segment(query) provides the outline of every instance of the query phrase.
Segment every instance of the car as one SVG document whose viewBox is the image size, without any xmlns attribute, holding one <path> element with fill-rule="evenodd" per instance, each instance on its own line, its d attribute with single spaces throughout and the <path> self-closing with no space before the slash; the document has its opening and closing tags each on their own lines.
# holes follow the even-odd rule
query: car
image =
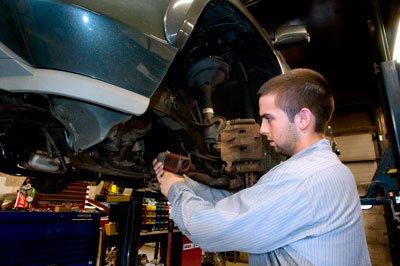
<svg viewBox="0 0 400 266">
<path fill-rule="evenodd" d="M 289 69 L 282 56 L 275 48 L 267 33 L 239 1 L 179 0 L 168 1 L 108 0 L 89 1 L 75 0 L 55 1 L 30 0 L 26 1 L 0 1 L 0 172 L 29 176 L 38 180 L 51 180 L 57 184 L 73 179 L 109 179 L 132 182 L 135 186 L 147 186 L 154 178 L 150 163 L 160 152 L 167 151 L 191 158 L 192 165 L 190 176 L 208 185 L 235 188 L 252 185 L 264 167 L 265 151 L 262 147 L 262 139 L 258 132 L 257 90 L 265 81 Z M 298 30 L 276 36 L 275 45 L 280 35 L 284 37 L 279 43 L 291 42 L 290 37 L 304 39 L 304 32 Z"/>
</svg>

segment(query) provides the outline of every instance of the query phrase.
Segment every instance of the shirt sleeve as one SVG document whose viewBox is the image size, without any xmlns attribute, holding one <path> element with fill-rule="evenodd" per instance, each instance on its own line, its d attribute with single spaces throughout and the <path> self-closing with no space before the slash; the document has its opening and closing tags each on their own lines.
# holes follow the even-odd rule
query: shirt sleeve
<svg viewBox="0 0 400 266">
<path fill-rule="evenodd" d="M 222 189 L 216 189 L 200 183 L 190 178 L 185 176 L 185 183 L 187 186 L 189 188 L 198 196 L 204 200 L 209 202 L 215 205 L 217 202 L 231 194 L 230 192 Z"/>
<path fill-rule="evenodd" d="M 215 204 L 200 197 L 184 183 L 176 183 L 170 189 L 168 196 L 171 206 L 171 217 L 184 234 L 206 251 L 218 252 L 234 250 L 252 253 L 263 253 L 271 251 L 308 236 L 310 232 L 314 215 L 307 190 L 303 181 L 295 178 L 265 177 L 254 186 L 222 199 Z"/>
</svg>

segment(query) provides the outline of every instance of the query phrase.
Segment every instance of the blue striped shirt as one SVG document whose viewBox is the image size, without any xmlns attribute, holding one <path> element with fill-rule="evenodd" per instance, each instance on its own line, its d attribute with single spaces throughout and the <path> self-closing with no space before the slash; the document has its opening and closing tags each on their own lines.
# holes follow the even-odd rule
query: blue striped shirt
<svg viewBox="0 0 400 266">
<path fill-rule="evenodd" d="M 367 247 L 359 199 L 354 178 L 351 172 L 333 153 L 327 140 L 321 140 L 278 165 L 265 174 L 255 185 L 232 195 L 225 191 L 211 188 L 190 179 L 176 183 L 169 189 L 168 198 L 171 204 L 171 217 L 183 233 L 206 251 L 218 252 L 235 250 L 249 253 L 249 265 L 371 265 Z"/>
</svg>

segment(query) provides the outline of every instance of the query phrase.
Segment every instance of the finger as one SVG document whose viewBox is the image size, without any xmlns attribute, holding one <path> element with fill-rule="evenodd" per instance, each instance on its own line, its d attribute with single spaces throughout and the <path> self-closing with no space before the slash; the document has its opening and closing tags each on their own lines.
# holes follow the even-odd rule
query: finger
<svg viewBox="0 0 400 266">
<path fill-rule="evenodd" d="M 157 162 L 155 165 L 155 167 L 159 168 L 163 168 L 164 166 L 162 162 L 158 161 Z"/>
<path fill-rule="evenodd" d="M 156 164 L 156 166 L 154 166 L 154 169 L 159 170 L 160 169 L 164 169 L 164 166 L 161 164 Z"/>
<path fill-rule="evenodd" d="M 161 174 L 165 171 L 164 170 L 163 168 L 158 168 L 153 171 L 157 174 L 155 175 Z"/>
<path fill-rule="evenodd" d="M 162 179 L 161 175 L 156 175 L 157 179 L 157 181 L 161 184 L 162 183 Z"/>
<path fill-rule="evenodd" d="M 156 172 L 156 173 L 161 171 L 164 169 L 161 167 L 157 167 L 159 168 L 154 168 L 154 172 Z"/>
<path fill-rule="evenodd" d="M 165 173 L 166 171 L 163 169 L 157 169 L 157 171 L 155 171 L 156 175 L 162 177 Z"/>
<path fill-rule="evenodd" d="M 156 174 L 159 173 L 163 172 L 165 170 L 161 167 L 157 167 L 159 168 L 155 168 L 154 171 Z"/>
<path fill-rule="evenodd" d="M 160 184 L 163 182 L 164 171 L 161 172 L 157 174 L 157 179 Z"/>
</svg>

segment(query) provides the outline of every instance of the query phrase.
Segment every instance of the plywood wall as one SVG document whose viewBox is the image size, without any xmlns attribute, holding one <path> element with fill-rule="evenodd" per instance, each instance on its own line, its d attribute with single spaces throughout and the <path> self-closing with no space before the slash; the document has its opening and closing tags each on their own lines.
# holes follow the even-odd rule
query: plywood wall
<svg viewBox="0 0 400 266">
<path fill-rule="evenodd" d="M 357 185 L 359 195 L 365 195 L 367 187 L 371 180 L 375 172 L 378 165 L 377 162 L 378 155 L 376 151 L 376 144 L 372 136 L 372 132 L 365 132 L 354 134 L 337 136 L 335 139 L 341 152 L 340 159 L 347 165 L 354 175 Z M 367 242 L 370 254 L 372 265 L 381 266 L 392 265 L 388 241 L 387 231 L 383 208 L 382 206 L 375 206 L 368 210 L 363 210 L 364 227 L 365 229 Z"/>
</svg>

